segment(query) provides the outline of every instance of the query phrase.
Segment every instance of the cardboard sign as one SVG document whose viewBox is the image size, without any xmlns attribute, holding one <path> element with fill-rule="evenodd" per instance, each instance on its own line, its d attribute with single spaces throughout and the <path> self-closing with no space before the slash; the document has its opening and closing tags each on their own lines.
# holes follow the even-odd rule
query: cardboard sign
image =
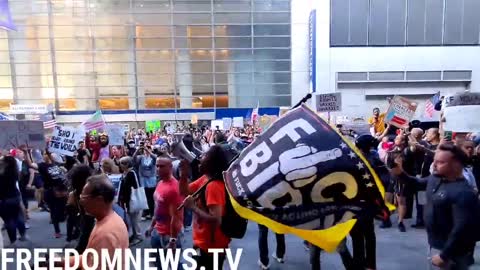
<svg viewBox="0 0 480 270">
<path fill-rule="evenodd" d="M 146 121 L 146 132 L 155 132 L 162 129 L 161 121 L 159 120 L 154 120 L 152 121 Z"/>
<path fill-rule="evenodd" d="M 267 130 L 278 118 L 277 116 L 268 115 L 264 115 L 259 118 L 258 124 L 262 131 L 263 132 Z"/>
<path fill-rule="evenodd" d="M 240 128 L 244 128 L 244 118 L 242 117 L 234 117 L 233 120 L 233 127 Z"/>
<path fill-rule="evenodd" d="M 211 129 L 214 130 L 224 130 L 223 124 L 223 120 L 212 120 L 211 123 Z"/>
<path fill-rule="evenodd" d="M 316 96 L 316 106 L 317 112 L 328 112 L 341 111 L 341 93 L 332 93 L 328 94 L 320 94 Z"/>
<path fill-rule="evenodd" d="M 413 118 L 418 105 L 417 103 L 406 98 L 399 96 L 395 96 L 392 100 L 389 108 L 386 114 L 385 121 L 396 127 L 401 128 L 408 128 L 410 120 Z"/>
<path fill-rule="evenodd" d="M 48 145 L 48 150 L 51 152 L 67 156 L 73 156 L 78 148 L 78 144 L 82 139 L 82 134 L 77 129 L 72 127 L 68 127 L 56 126 L 53 133 L 50 141 Z"/>
<path fill-rule="evenodd" d="M 383 190 L 380 180 L 363 156 L 342 137 L 327 123 L 306 106 L 302 106 L 281 117 L 265 132 L 255 139 L 232 164 L 224 175 L 225 185 L 232 199 L 232 204 L 238 214 L 246 218 L 268 227 L 277 233 L 292 233 L 328 251 L 333 251 L 338 243 L 343 240 L 355 222 L 352 217 L 365 215 L 373 217 L 376 213 L 386 214 L 388 210 L 382 198 Z"/>
<path fill-rule="evenodd" d="M 232 126 L 232 118 L 222 118 L 223 124 L 224 131 L 225 130 L 230 130 L 230 129 Z"/>
<path fill-rule="evenodd" d="M 125 137 L 124 130 L 124 126 L 120 125 L 107 125 L 106 128 L 109 140 L 109 145 L 124 145 L 124 135 Z"/>
<path fill-rule="evenodd" d="M 35 149 L 45 149 L 45 139 L 43 123 L 42 121 L 0 121 L 0 149 L 10 149 L 22 146 L 23 145 L 28 145 L 28 147 Z"/>
<path fill-rule="evenodd" d="M 480 114 L 480 93 L 461 93 L 453 96 L 449 97 L 444 107 L 443 114 L 445 121 L 443 124 L 443 129 L 454 132 L 480 132 L 480 122 L 479 118 Z"/>
</svg>

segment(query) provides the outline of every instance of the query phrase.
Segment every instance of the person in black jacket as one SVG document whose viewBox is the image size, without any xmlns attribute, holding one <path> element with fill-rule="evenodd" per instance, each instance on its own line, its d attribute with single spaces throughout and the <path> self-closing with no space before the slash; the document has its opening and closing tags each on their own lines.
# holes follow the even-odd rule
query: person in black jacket
<svg viewBox="0 0 480 270">
<path fill-rule="evenodd" d="M 450 143 L 439 145 L 435 154 L 433 164 L 433 175 L 426 178 L 420 179 L 411 176 L 407 176 L 403 170 L 400 162 L 392 170 L 392 174 L 399 175 L 426 187 L 427 204 L 425 206 L 425 222 L 430 248 L 430 258 L 433 269 L 451 269 L 460 270 L 469 268 L 469 252 L 475 241 L 476 229 L 475 211 L 478 211 L 478 198 L 463 176 L 463 170 L 467 160 L 466 154 L 458 147 Z"/>
</svg>

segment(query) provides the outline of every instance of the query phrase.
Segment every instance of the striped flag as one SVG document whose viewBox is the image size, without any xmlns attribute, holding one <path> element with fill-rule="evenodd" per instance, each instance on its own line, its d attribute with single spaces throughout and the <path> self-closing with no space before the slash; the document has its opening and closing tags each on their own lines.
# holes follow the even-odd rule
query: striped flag
<svg viewBox="0 0 480 270">
<path fill-rule="evenodd" d="M 103 129 L 105 126 L 106 125 L 101 111 L 99 110 L 98 110 L 88 119 L 81 124 L 80 126 L 83 126 L 87 132 L 96 129 Z"/>
<path fill-rule="evenodd" d="M 43 125 L 44 129 L 50 129 L 55 127 L 57 123 L 53 113 L 45 113 L 47 114 L 37 115 L 33 116 L 33 120 L 38 120 L 43 122 Z"/>
<path fill-rule="evenodd" d="M 436 94 L 426 101 L 425 110 L 425 116 L 427 116 L 429 118 L 433 118 L 433 114 L 435 110 L 435 106 L 440 99 L 440 92 L 437 92 Z"/>
</svg>

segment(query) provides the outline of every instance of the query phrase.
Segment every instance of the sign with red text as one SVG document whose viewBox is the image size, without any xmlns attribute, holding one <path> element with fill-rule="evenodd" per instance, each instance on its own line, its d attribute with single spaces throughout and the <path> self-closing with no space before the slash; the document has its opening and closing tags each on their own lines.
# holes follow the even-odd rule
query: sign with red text
<svg viewBox="0 0 480 270">
<path fill-rule="evenodd" d="M 401 128 L 409 128 L 409 123 L 414 116 L 416 110 L 418 105 L 418 103 L 406 98 L 399 96 L 395 96 L 391 101 L 389 108 L 386 114 L 385 121 L 390 124 L 396 127 Z"/>
</svg>

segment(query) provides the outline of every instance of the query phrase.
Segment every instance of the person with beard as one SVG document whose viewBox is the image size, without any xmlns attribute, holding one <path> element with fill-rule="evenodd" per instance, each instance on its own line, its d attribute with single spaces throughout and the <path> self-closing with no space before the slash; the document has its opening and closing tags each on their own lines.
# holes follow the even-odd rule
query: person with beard
<svg viewBox="0 0 480 270">
<path fill-rule="evenodd" d="M 29 167 L 33 169 L 38 170 L 44 182 L 45 193 L 44 191 L 45 200 L 50 210 L 50 215 L 55 232 L 54 237 L 58 239 L 62 237 L 60 229 L 60 222 L 64 221 L 65 217 L 65 208 L 68 196 L 65 176 L 66 170 L 59 165 L 61 158 L 57 155 L 49 152 L 45 152 L 43 162 L 37 164 L 32 162 L 27 149 L 23 147 L 22 151 L 25 153 L 26 161 Z"/>
<path fill-rule="evenodd" d="M 110 158 L 110 152 L 109 139 L 107 134 L 103 133 L 99 135 L 99 147 L 97 152 L 94 152 L 93 157 L 94 155 L 94 160 L 97 160 L 101 165 L 102 160 L 108 158 Z"/>
<path fill-rule="evenodd" d="M 425 178 L 420 179 L 407 175 L 403 169 L 401 160 L 395 160 L 396 165 L 391 170 L 392 174 L 409 180 L 422 186 L 426 186 L 426 194 L 427 202 L 425 206 L 425 222 L 430 248 L 430 269 L 451 270 L 461 270 L 468 269 L 471 262 L 471 247 L 475 244 L 476 226 L 478 206 L 478 197 L 463 175 L 464 167 L 468 161 L 468 157 L 461 148 L 451 143 L 445 143 L 438 146 L 434 156 L 433 167 L 433 174 Z"/>
</svg>

